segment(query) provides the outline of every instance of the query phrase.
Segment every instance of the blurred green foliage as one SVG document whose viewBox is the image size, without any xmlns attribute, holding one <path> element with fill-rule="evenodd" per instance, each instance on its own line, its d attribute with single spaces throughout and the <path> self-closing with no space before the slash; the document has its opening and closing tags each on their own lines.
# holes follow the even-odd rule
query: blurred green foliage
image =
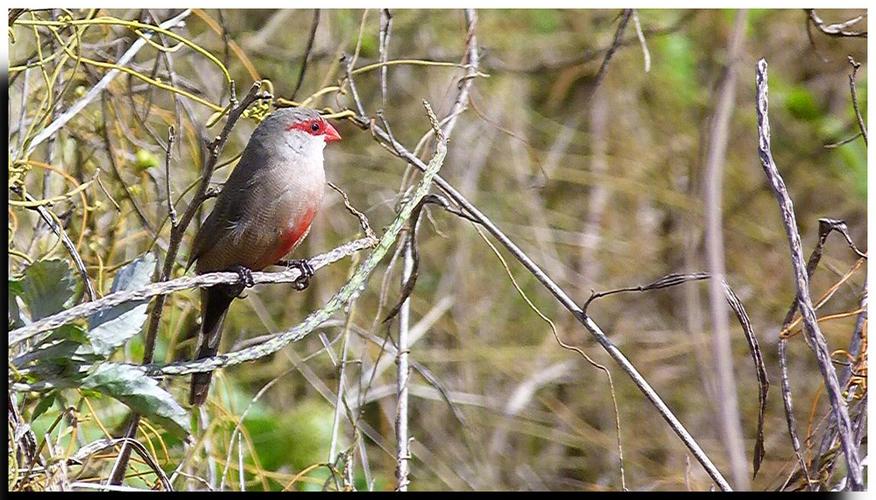
<svg viewBox="0 0 876 500">
<path fill-rule="evenodd" d="M 469 108 L 459 118 L 442 175 L 488 215 L 571 295 L 583 303 L 592 291 L 645 283 L 667 273 L 703 270 L 703 166 L 717 83 L 724 71 L 736 10 L 645 10 L 638 12 L 652 66 L 646 74 L 643 49 L 631 21 L 595 95 L 591 87 L 616 31 L 620 10 L 479 10 L 477 34 L 483 77 L 475 78 Z M 410 350 L 417 364 L 411 388 L 412 489 L 620 489 L 615 419 L 605 374 L 557 345 L 550 328 L 514 288 L 504 267 L 471 225 L 436 209 L 419 226 L 420 274 L 411 300 L 412 322 L 427 329 Z M 768 401 L 766 457 L 753 489 L 781 489 L 794 464 L 779 393 L 776 333 L 794 293 L 783 227 L 757 159 L 754 113 L 754 61 L 763 55 L 769 62 L 773 153 L 792 195 L 806 252 L 812 248 L 820 216 L 845 219 L 858 246 L 866 247 L 867 147 L 860 138 L 829 149 L 859 132 L 849 93 L 847 55 L 862 63 L 857 82 L 860 109 L 868 109 L 866 39 L 808 36 L 804 10 L 748 10 L 724 170 L 723 215 L 727 276 L 751 316 L 773 384 Z M 34 117 L 60 113 L 86 94 L 107 69 L 65 59 L 50 28 L 13 24 L 9 84 L 10 175 L 22 170 L 25 190 L 39 200 L 63 195 L 100 173 L 100 184 L 46 205 L 60 218 L 102 296 L 125 266 L 149 251 L 163 259 L 169 233 L 163 147 L 170 124 L 179 131 L 171 159 L 171 188 L 177 210 L 187 207 L 203 161 L 201 145 L 222 127 L 202 128 L 217 111 L 123 74 L 95 101 L 26 159 L 13 156 Z M 206 489 L 201 477 L 216 486 L 226 468 L 225 489 L 240 489 L 237 445 L 242 441 L 245 489 L 333 490 L 344 482 L 327 468 L 345 316 L 267 359 L 222 370 L 215 377 L 205 423 L 195 411 L 186 416 L 197 430 L 188 443 L 153 419 L 136 436 L 156 458 L 178 489 Z M 689 287 L 595 301 L 589 312 L 660 393 L 723 472 L 730 469 L 716 421 L 706 287 Z M 399 264 L 386 261 L 351 308 L 345 391 L 358 431 L 342 411 L 336 449 L 349 454 L 353 488 L 395 488 L 395 365 L 385 346 L 394 343 L 398 325 L 379 322 L 398 298 Z M 612 370 L 619 412 L 628 489 L 708 489 L 712 483 L 634 386 L 541 286 L 500 249 L 524 295 L 556 325 L 558 336 Z M 196 9 L 175 32 L 210 52 L 231 72 L 239 97 L 256 77 L 270 79 L 275 96 L 288 98 L 298 82 L 313 11 Z M 20 325 L 19 305 L 36 319 L 82 299 L 82 280 L 72 270 L 66 250 L 33 210 L 9 204 L 9 325 Z M 331 89 L 345 79 L 339 56 L 357 53 L 356 68 L 377 62 L 379 10 L 323 9 L 298 100 L 332 112 L 354 107 L 349 90 Z M 357 74 L 356 87 L 369 115 L 381 108 L 397 139 L 411 150 L 429 128 L 420 101 L 427 98 L 441 117 L 452 108 L 463 69 L 402 64 L 388 67 L 386 106 L 381 99 L 379 70 Z M 378 233 L 393 215 L 406 166 L 347 120 L 334 121 L 345 140 L 326 149 L 327 178 L 344 189 Z M 63 418 L 52 433 L 54 459 L 94 440 L 122 433 L 128 410 L 120 401 L 89 388 L 17 394 L 21 413 L 40 442 L 65 408 L 75 408 L 75 420 Z M 221 352 L 251 338 L 286 330 L 322 304 L 345 282 L 351 264 L 343 262 L 321 271 L 304 295 L 285 286 L 257 287 L 231 307 Z M 465 63 L 466 25 L 460 10 L 394 10 L 388 58 Z M 222 108 L 229 92 L 216 65 L 184 45 L 164 55 L 149 44 L 129 66 L 168 84 L 172 67 L 175 86 Z M 814 359 L 799 334 L 789 340 L 790 373 L 801 434 L 812 431 L 808 456 L 816 456 L 827 408 Z M 159 364 L 188 358 L 198 329 L 198 293 L 173 293 L 164 309 L 155 355 Z M 314 255 L 355 237 L 359 227 L 331 190 L 311 234 L 295 257 Z M 733 325 L 733 351 L 746 453 L 753 447 L 758 398 L 746 342 Z M 102 26 L 81 31 L 82 55 L 111 62 L 138 37 L 128 28 Z M 853 266 L 855 256 L 832 238 L 812 283 L 813 297 L 820 296 Z M 160 10 L 47 10 L 23 14 L 21 20 L 112 16 L 124 20 L 164 20 L 179 12 Z M 855 312 L 865 282 L 863 265 L 832 297 L 818 315 Z M 234 129 L 213 180 L 220 188 L 256 122 L 247 116 Z M 71 470 L 68 480 L 97 481 L 106 477 L 116 455 L 110 450 Z M 822 324 L 831 350 L 848 348 L 856 317 L 849 315 Z M 145 353 L 142 332 L 108 355 L 109 361 L 139 363 Z M 156 488 L 155 473 L 135 460 L 125 485 Z M 155 388 L 185 402 L 188 376 L 168 378 Z M 47 91 L 40 67 L 16 70 L 36 60 L 38 42 L 49 74 L 58 69 L 59 83 Z M 57 330 L 63 341 L 89 344 L 84 326 Z M 257 392 L 282 376 L 250 409 L 232 446 L 231 436 Z M 853 18 L 860 10 L 821 11 L 832 22 Z M 34 490 L 64 479 L 36 475 Z M 26 281 L 49 267 L 55 279 Z M 107 149 L 114 155 L 119 173 L 111 169 Z M 56 33 L 69 41 L 71 27 Z M 209 200 L 194 224 L 209 213 Z M 176 46 L 155 36 L 152 43 Z"/>
</svg>

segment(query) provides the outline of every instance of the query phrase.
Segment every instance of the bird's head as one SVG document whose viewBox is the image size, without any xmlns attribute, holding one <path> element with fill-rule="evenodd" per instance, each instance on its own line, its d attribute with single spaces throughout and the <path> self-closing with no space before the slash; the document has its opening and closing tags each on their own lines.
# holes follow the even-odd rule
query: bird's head
<svg viewBox="0 0 876 500">
<path fill-rule="evenodd" d="M 338 141 L 342 138 L 335 128 L 329 123 L 315 110 L 307 108 L 282 108 L 275 111 L 262 121 L 253 134 L 253 139 L 265 147 L 279 146 L 285 151 L 284 155 L 303 155 L 307 157 L 317 154 L 321 157 L 323 148 L 330 142 Z"/>
<path fill-rule="evenodd" d="M 315 111 L 308 109 L 298 109 L 297 112 L 291 113 L 288 121 L 286 127 L 287 132 L 296 133 L 303 133 L 316 138 L 322 138 L 325 143 L 339 141 L 341 137 L 334 127 Z"/>
<path fill-rule="evenodd" d="M 296 136 L 304 140 L 318 140 L 324 143 L 339 141 L 341 137 L 337 130 L 315 110 L 307 108 L 282 108 L 271 114 L 265 121 L 273 121 L 275 126 L 282 129 L 284 134 Z"/>
</svg>

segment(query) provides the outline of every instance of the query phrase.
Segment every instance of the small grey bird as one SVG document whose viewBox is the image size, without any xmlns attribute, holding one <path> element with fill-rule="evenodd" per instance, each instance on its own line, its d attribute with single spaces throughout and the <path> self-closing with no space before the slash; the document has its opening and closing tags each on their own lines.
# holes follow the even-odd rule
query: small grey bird
<svg viewBox="0 0 876 500">
<path fill-rule="evenodd" d="M 224 318 L 231 303 L 244 287 L 252 285 L 251 271 L 258 271 L 272 265 L 296 266 L 302 270 L 302 289 L 313 271 L 305 261 L 282 261 L 308 234 L 313 220 L 323 201 L 325 180 L 323 151 L 327 143 L 341 140 L 339 133 L 313 109 L 285 108 L 274 112 L 260 123 L 251 136 L 238 164 L 227 180 L 211 212 L 196 235 L 188 265 L 196 261 L 196 274 L 223 271 L 234 271 L 241 275 L 241 284 L 225 284 L 201 289 L 202 323 L 195 360 L 213 356 L 218 352 Z M 213 372 L 192 374 L 190 401 L 191 405 L 201 405 L 206 401 Z"/>
</svg>

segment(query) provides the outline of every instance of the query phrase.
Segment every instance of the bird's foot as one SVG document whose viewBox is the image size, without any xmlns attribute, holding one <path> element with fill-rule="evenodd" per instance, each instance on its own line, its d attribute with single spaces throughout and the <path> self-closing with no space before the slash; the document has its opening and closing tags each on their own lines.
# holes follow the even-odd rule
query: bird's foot
<svg viewBox="0 0 876 500">
<path fill-rule="evenodd" d="M 282 260 L 277 263 L 277 265 L 283 266 L 289 269 L 297 269 L 302 274 L 293 283 L 294 288 L 299 291 L 305 290 L 309 285 L 310 278 L 313 276 L 315 271 L 311 264 L 305 259 L 295 259 L 291 260 Z"/>
<path fill-rule="evenodd" d="M 231 267 L 230 271 L 238 274 L 240 281 L 232 286 L 231 292 L 234 297 L 245 298 L 241 296 L 242 292 L 247 288 L 253 287 L 255 283 L 253 278 L 251 269 L 239 265 Z"/>
</svg>

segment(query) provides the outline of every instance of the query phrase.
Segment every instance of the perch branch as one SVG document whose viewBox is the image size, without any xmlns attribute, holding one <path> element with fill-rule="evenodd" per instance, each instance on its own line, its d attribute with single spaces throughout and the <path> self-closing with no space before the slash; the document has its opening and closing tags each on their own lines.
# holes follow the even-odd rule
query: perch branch
<svg viewBox="0 0 876 500">
<path fill-rule="evenodd" d="M 168 281 L 153 283 L 137 290 L 116 292 L 94 301 L 81 304 L 28 325 L 9 332 L 9 346 L 13 345 L 46 331 L 54 329 L 78 318 L 89 316 L 127 302 L 148 300 L 153 297 L 199 287 L 209 287 L 221 284 L 231 284 L 240 282 L 239 274 L 231 272 L 216 272 L 187 277 L 183 277 Z M 315 256 L 307 261 L 316 270 L 325 267 L 357 252 L 374 246 L 376 240 L 369 238 L 362 238 L 340 246 L 326 253 Z M 293 283 L 300 277 L 301 272 L 295 267 L 281 272 L 252 272 L 254 284 L 283 283 Z"/>
</svg>

